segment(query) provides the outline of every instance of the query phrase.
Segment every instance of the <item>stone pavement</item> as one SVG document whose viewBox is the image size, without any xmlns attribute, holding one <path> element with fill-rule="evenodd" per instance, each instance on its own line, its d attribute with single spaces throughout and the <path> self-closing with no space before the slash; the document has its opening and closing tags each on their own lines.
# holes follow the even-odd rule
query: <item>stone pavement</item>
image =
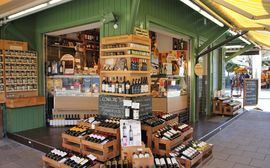
<svg viewBox="0 0 270 168">
<path fill-rule="evenodd" d="M 207 141 L 214 144 L 213 158 L 202 168 L 270 168 L 270 113 L 255 111 L 250 111 L 252 112 L 247 112 L 234 121 L 228 126 L 222 130 L 217 134 Z"/>
<path fill-rule="evenodd" d="M 42 163 L 41 158 L 43 154 L 43 153 L 31 148 L 11 140 L 5 138 L 0 140 L 0 168 L 40 168 L 42 167 Z"/>
</svg>

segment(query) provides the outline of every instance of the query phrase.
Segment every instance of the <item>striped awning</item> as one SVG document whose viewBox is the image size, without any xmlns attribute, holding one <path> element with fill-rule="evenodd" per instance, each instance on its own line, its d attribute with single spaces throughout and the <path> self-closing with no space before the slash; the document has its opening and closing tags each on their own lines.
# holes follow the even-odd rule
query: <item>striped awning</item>
<svg viewBox="0 0 270 168">
<path fill-rule="evenodd" d="M 236 31 L 241 31 L 246 30 L 250 31 L 246 35 L 249 39 L 261 46 L 264 47 L 270 48 L 270 0 L 195 0 L 198 4 L 202 5 L 202 4 L 206 6 L 206 10 L 210 12 L 218 15 L 226 21 L 225 24 L 232 28 Z"/>
</svg>

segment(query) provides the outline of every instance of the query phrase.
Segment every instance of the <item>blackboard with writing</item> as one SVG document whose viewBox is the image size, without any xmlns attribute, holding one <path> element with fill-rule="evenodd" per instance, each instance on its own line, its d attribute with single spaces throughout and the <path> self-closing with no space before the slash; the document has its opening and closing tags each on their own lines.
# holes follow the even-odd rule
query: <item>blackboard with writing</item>
<svg viewBox="0 0 270 168">
<path fill-rule="evenodd" d="M 258 79 L 245 79 L 244 82 L 244 106 L 248 106 L 257 105 L 258 101 Z"/>
<path fill-rule="evenodd" d="M 99 114 L 104 115 L 102 116 L 112 117 L 125 118 L 125 109 L 123 101 L 128 98 L 114 96 L 110 96 L 100 95 L 99 98 Z M 139 96 L 141 97 L 137 97 L 131 98 L 132 102 L 135 102 L 140 104 L 139 107 L 139 116 L 141 117 L 145 115 L 153 113 L 152 112 L 152 97 L 150 96 Z"/>
<path fill-rule="evenodd" d="M 115 117 L 122 118 L 126 117 L 124 115 L 124 108 L 123 103 L 124 97 L 109 96 L 101 95 L 99 97 L 99 114 L 110 117 Z"/>
</svg>

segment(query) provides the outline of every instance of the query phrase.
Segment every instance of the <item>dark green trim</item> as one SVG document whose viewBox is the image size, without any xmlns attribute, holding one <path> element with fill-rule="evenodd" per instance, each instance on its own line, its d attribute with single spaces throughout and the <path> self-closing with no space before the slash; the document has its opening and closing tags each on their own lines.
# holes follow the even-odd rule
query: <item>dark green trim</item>
<svg viewBox="0 0 270 168">
<path fill-rule="evenodd" d="M 205 42 L 199 47 L 197 52 L 200 53 L 210 45 L 220 38 L 222 36 L 227 32 L 227 29 L 226 28 L 220 29 L 220 27 L 217 31 L 216 29 L 216 32 L 212 34 L 206 42 Z"/>
<path fill-rule="evenodd" d="M 213 52 L 209 52 L 211 53 L 208 53 L 207 60 L 207 85 L 208 89 L 207 98 L 208 102 L 207 100 L 207 108 L 208 106 L 206 114 L 207 116 L 211 116 L 212 114 L 212 101 L 213 85 Z"/>
<path fill-rule="evenodd" d="M 133 31 L 135 24 L 136 18 L 139 11 L 140 1 L 141 0 L 132 0 L 131 7 L 131 11 L 130 22 L 129 26 L 128 31 L 131 35 L 133 32 Z"/>
<path fill-rule="evenodd" d="M 218 62 L 218 90 L 222 90 L 223 88 L 223 73 L 225 70 L 224 64 L 225 52 L 225 48 L 221 48 L 219 51 Z"/>
<path fill-rule="evenodd" d="M 192 123 L 196 122 L 197 115 L 196 104 L 197 100 L 196 102 L 197 97 L 196 99 L 197 81 L 196 76 L 194 72 L 194 69 L 196 61 L 195 55 L 196 57 L 195 49 L 197 45 L 198 42 L 195 37 L 191 39 L 192 47 L 190 54 L 191 54 L 190 59 L 190 66 L 191 70 L 190 79 L 190 89 L 191 93 L 190 94 L 190 120 Z"/>
<path fill-rule="evenodd" d="M 226 63 L 227 62 L 234 58 L 235 57 L 240 55 L 250 49 L 254 47 L 254 44 L 249 44 L 251 45 L 246 45 L 245 47 L 241 49 L 237 52 L 233 54 L 226 58 L 225 59 Z"/>
</svg>

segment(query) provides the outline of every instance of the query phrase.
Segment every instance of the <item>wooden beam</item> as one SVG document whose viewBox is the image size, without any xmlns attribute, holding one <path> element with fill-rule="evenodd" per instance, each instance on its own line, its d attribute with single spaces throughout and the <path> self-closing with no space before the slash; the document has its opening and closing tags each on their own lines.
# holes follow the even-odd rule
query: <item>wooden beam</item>
<svg viewBox="0 0 270 168">
<path fill-rule="evenodd" d="M 254 47 L 254 45 L 252 44 L 248 45 L 245 46 L 245 47 L 241 49 L 237 52 L 236 52 L 228 57 L 226 59 L 225 57 L 225 62 L 227 62 L 233 58 L 240 55 L 250 49 Z"/>
<path fill-rule="evenodd" d="M 130 19 L 129 30 L 128 28 L 129 32 L 130 33 L 132 34 L 133 32 L 136 19 L 139 9 L 140 4 L 140 0 L 132 0 L 131 9 L 131 14 Z"/>
<path fill-rule="evenodd" d="M 227 29 L 221 29 L 219 30 L 214 34 L 204 43 L 198 48 L 197 53 L 200 53 L 205 49 L 211 44 L 213 43 L 222 36 L 226 33 Z"/>
</svg>

